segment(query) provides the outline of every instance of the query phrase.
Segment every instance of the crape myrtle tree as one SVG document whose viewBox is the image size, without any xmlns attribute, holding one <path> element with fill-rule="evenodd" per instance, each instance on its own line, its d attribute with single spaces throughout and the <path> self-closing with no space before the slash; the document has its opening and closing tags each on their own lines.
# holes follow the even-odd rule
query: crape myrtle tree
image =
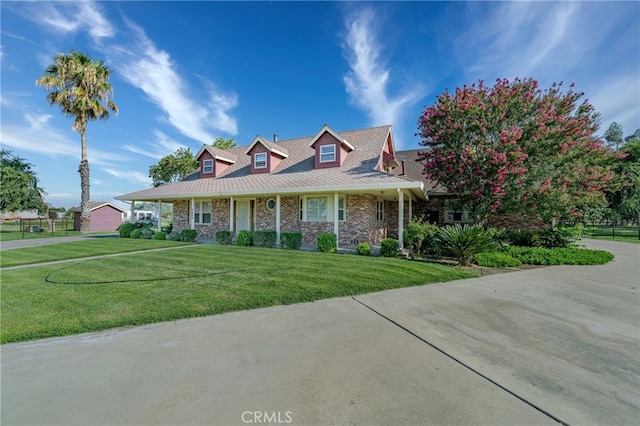
<svg viewBox="0 0 640 426">
<path fill-rule="evenodd" d="M 573 84 L 566 93 L 562 93 L 562 84 L 555 83 L 546 90 L 540 89 L 536 80 L 516 78 L 512 83 L 506 79 L 498 79 L 493 87 L 486 86 L 483 81 L 439 95 L 436 103 L 425 110 L 419 120 L 419 134 L 426 149 L 418 152 L 418 161 L 423 163 L 425 177 L 444 185 L 457 198 L 456 202 L 470 209 L 475 223 L 484 223 L 495 212 L 519 212 L 533 214 L 548 222 L 584 215 L 585 209 L 598 205 L 606 206 L 605 192 L 611 185 L 613 177 L 611 165 L 614 160 L 610 149 L 594 136 L 598 126 L 598 115 L 587 101 L 580 102 L 583 93 L 573 91 Z"/>
<path fill-rule="evenodd" d="M 51 106 L 57 104 L 65 115 L 75 117 L 72 129 L 80 133 L 81 139 L 81 160 L 78 171 L 81 178 L 81 211 L 80 232 L 86 232 L 90 230 L 90 213 L 89 209 L 90 195 L 90 172 L 87 154 L 86 131 L 89 120 L 108 119 L 111 111 L 117 115 L 118 109 L 116 105 L 111 99 L 113 90 L 109 80 L 112 71 L 101 61 L 94 61 L 85 54 L 73 49 L 69 55 L 60 53 L 56 55 L 53 63 L 47 67 L 43 76 L 36 80 L 36 84 L 43 87 L 48 91 L 47 98 Z"/>
<path fill-rule="evenodd" d="M 160 159 L 158 163 L 149 167 L 149 175 L 153 181 L 153 186 L 155 187 L 174 182 L 178 182 L 188 175 L 196 170 L 199 166 L 199 162 L 195 160 L 194 156 L 190 149 L 182 147 L 177 149 L 175 153 L 166 156 Z"/>
</svg>

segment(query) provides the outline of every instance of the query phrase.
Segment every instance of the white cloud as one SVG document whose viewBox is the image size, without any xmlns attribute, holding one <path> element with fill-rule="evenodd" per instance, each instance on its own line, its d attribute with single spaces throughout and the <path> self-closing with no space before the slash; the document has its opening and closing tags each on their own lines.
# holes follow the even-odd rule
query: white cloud
<svg viewBox="0 0 640 426">
<path fill-rule="evenodd" d="M 120 178 L 124 180 L 138 182 L 148 186 L 152 184 L 151 178 L 143 173 L 136 171 L 131 170 L 125 171 L 120 170 L 112 168 L 102 168 L 105 172 L 115 177 Z"/>
<path fill-rule="evenodd" d="M 155 45 L 146 35 L 142 28 L 127 20 L 134 44 L 126 47 L 122 46 L 116 49 L 111 48 L 108 53 L 115 54 L 112 63 L 126 81 L 144 91 L 151 101 L 162 109 L 166 114 L 166 121 L 185 135 L 204 144 L 212 141 L 212 132 L 216 130 L 235 135 L 237 131 L 236 119 L 230 116 L 228 112 L 239 104 L 235 94 L 225 94 L 215 89 L 213 84 L 204 82 L 209 92 L 207 101 L 198 102 L 181 75 L 177 72 L 175 64 L 168 53 L 159 49 Z"/>
<path fill-rule="evenodd" d="M 87 31 L 93 40 L 97 42 L 106 37 L 112 37 L 116 32 L 114 27 L 103 17 L 100 5 L 92 1 L 76 1 L 74 2 L 59 2 L 55 3 L 39 2 L 35 4 L 30 8 L 25 16 L 34 21 L 62 33 L 73 33 L 83 30 Z"/>
<path fill-rule="evenodd" d="M 381 26 L 374 13 L 371 9 L 362 9 L 347 17 L 345 23 L 347 30 L 343 49 L 351 70 L 344 77 L 345 86 L 351 102 L 366 112 L 369 117 L 371 125 L 393 124 L 397 128 L 406 110 L 424 96 L 425 89 L 419 85 L 394 96 L 389 95 L 390 71 L 387 66 L 381 58 L 381 48 L 373 29 Z"/>
<path fill-rule="evenodd" d="M 67 156 L 72 157 L 79 161 L 81 153 L 80 147 L 79 134 L 73 132 L 77 139 L 71 140 L 72 131 L 69 131 L 69 136 L 60 132 L 49 123 L 53 115 L 47 114 L 24 113 L 23 118 L 26 123 L 17 125 L 3 125 L 0 131 L 0 141 L 1 145 L 52 157 Z M 105 165 L 112 161 L 124 161 L 128 158 L 113 153 L 92 148 L 88 140 L 88 152 L 90 164 Z"/>
<path fill-rule="evenodd" d="M 158 160 L 168 155 L 173 153 L 180 148 L 189 148 L 183 144 L 172 139 L 162 132 L 158 130 L 154 130 L 154 136 L 156 137 L 155 141 L 145 143 L 142 145 L 124 145 L 122 148 L 130 152 L 145 156 L 153 159 Z"/>
</svg>

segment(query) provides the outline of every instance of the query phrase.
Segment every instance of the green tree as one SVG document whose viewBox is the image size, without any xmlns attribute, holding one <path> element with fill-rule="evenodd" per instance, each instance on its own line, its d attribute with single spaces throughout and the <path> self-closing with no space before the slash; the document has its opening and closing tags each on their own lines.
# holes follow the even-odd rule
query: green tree
<svg viewBox="0 0 640 426">
<path fill-rule="evenodd" d="M 57 104 L 65 115 L 75 117 L 72 129 L 80 133 L 81 139 L 81 160 L 78 171 L 81 179 L 81 213 L 80 232 L 86 232 L 90 230 L 90 214 L 89 210 L 90 194 L 90 172 L 87 154 L 86 131 L 89 120 L 105 119 L 109 118 L 111 112 L 117 114 L 118 108 L 111 98 L 113 93 L 112 86 L 109 81 L 111 70 L 101 61 L 94 61 L 85 54 L 72 49 L 71 53 L 67 55 L 61 53 L 56 55 L 53 63 L 48 66 L 43 76 L 36 80 L 36 84 L 43 87 L 48 91 L 47 98 L 51 106 Z"/>
<path fill-rule="evenodd" d="M 615 216 L 635 220 L 638 226 L 639 237 L 640 239 L 640 139 L 628 141 L 624 147 L 620 150 L 622 154 L 622 158 L 617 162 L 615 171 L 620 178 L 622 182 L 621 188 L 617 191 L 610 193 L 609 196 L 610 206 Z"/>
<path fill-rule="evenodd" d="M 604 134 L 604 138 L 607 142 L 608 146 L 612 148 L 617 150 L 621 146 L 624 144 L 623 135 L 623 130 L 621 125 L 616 122 L 612 122 Z"/>
<path fill-rule="evenodd" d="M 43 213 L 47 210 L 47 206 L 43 198 L 44 190 L 38 186 L 38 179 L 30 163 L 6 150 L 0 150 L 0 211 L 38 210 L 39 212 Z"/>
<path fill-rule="evenodd" d="M 446 92 L 438 97 L 436 103 L 425 110 L 419 120 L 419 128 L 425 150 L 418 153 L 418 160 L 423 163 L 426 177 L 447 187 L 456 197 L 459 203 L 470 207 L 475 223 L 484 223 L 493 213 L 505 211 L 533 214 L 548 222 L 564 218 L 576 218 L 585 214 L 580 210 L 585 206 L 606 205 L 605 191 L 609 189 L 613 176 L 611 165 L 613 154 L 594 136 L 597 129 L 598 115 L 589 103 L 579 101 L 583 94 L 572 90 L 562 94 L 560 83 L 545 90 L 540 89 L 534 79 L 509 81 L 499 79 L 493 87 L 485 86 L 482 81 L 469 87 L 457 88 L 453 94 Z"/>
<path fill-rule="evenodd" d="M 220 149 L 226 149 L 230 148 L 238 146 L 237 145 L 233 138 L 227 139 L 220 137 L 219 137 L 213 142 L 213 146 Z"/>
<path fill-rule="evenodd" d="M 149 166 L 149 175 L 153 181 L 153 186 L 155 187 L 174 182 L 180 181 L 189 174 L 195 171 L 199 167 L 199 163 L 195 159 L 193 154 L 189 148 L 180 148 L 174 153 L 164 157 L 155 165 Z"/>
</svg>

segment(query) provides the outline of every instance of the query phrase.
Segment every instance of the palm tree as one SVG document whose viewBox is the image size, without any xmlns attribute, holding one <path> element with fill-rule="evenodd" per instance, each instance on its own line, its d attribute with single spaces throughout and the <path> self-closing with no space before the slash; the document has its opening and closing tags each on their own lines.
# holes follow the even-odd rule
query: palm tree
<svg viewBox="0 0 640 426">
<path fill-rule="evenodd" d="M 113 90 L 109 80 L 111 70 L 101 61 L 93 61 L 85 54 L 72 49 L 71 54 L 67 55 L 61 53 L 56 55 L 52 64 L 48 66 L 43 76 L 36 80 L 36 84 L 43 87 L 48 91 L 47 98 L 51 106 L 57 103 L 65 115 L 74 117 L 74 123 L 72 129 L 78 131 L 81 136 L 81 160 L 78 171 L 81 178 L 81 217 L 80 232 L 86 232 L 90 230 L 90 217 L 89 208 L 90 194 L 89 165 L 87 157 L 86 136 L 86 128 L 89 120 L 108 119 L 111 110 L 116 115 L 119 109 L 111 99 Z"/>
</svg>

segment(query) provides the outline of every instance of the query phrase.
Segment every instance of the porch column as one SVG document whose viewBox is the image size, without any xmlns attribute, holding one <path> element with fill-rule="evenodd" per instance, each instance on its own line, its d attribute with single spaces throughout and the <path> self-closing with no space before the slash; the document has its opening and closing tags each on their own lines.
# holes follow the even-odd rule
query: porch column
<svg viewBox="0 0 640 426">
<path fill-rule="evenodd" d="M 160 232 L 161 230 L 161 223 L 162 219 L 161 215 L 162 209 L 162 201 L 160 200 L 158 200 L 157 205 L 157 212 L 158 216 L 157 231 Z"/>
<path fill-rule="evenodd" d="M 336 236 L 336 249 L 340 248 L 339 247 L 339 196 L 337 192 L 334 192 L 334 233 Z"/>
<path fill-rule="evenodd" d="M 404 250 L 403 241 L 404 219 L 404 194 L 401 189 L 397 189 L 398 195 L 398 245 L 400 250 Z"/>
<path fill-rule="evenodd" d="M 277 194 L 276 199 L 276 246 L 280 248 L 280 240 L 281 230 L 280 226 L 281 216 L 281 198 L 280 194 Z"/>
<path fill-rule="evenodd" d="M 230 196 L 230 211 L 229 230 L 232 234 L 234 230 L 233 224 L 234 226 L 234 200 L 233 196 Z"/>
<path fill-rule="evenodd" d="M 135 222 L 135 200 L 132 200 L 131 202 L 130 213 L 130 217 L 129 222 Z"/>
<path fill-rule="evenodd" d="M 191 204 L 189 221 L 190 223 L 190 229 L 195 229 L 195 200 L 193 197 L 190 202 Z"/>
</svg>

